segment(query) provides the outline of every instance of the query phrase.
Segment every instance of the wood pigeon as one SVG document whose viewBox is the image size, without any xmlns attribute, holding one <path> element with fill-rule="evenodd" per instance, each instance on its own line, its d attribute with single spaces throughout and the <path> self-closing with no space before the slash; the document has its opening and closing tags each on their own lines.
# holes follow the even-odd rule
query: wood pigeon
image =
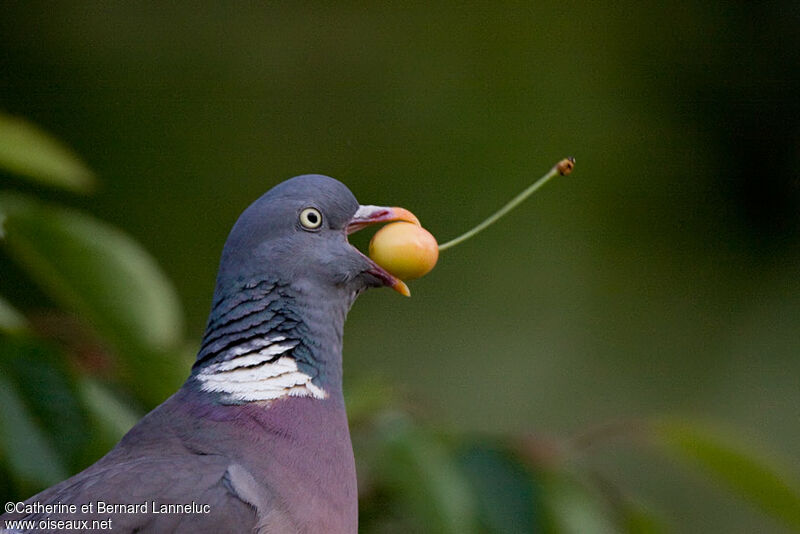
<svg viewBox="0 0 800 534">
<path fill-rule="evenodd" d="M 419 223 L 410 211 L 396 207 L 360 206 L 348 188 L 337 180 L 321 175 L 302 175 L 278 184 L 247 208 L 235 224 L 224 246 L 211 310 L 202 344 L 190 375 L 180 390 L 137 423 L 107 455 L 80 473 L 28 499 L 13 512 L 2 515 L 1 530 L 12 532 L 100 531 L 106 525 L 116 533 L 145 532 L 223 533 L 228 532 L 289 533 L 297 532 L 357 533 L 357 497 L 355 468 L 342 391 L 342 340 L 345 317 L 356 297 L 368 287 L 389 286 L 407 295 L 406 285 L 347 243 L 347 234 L 374 223 L 395 219 Z M 32 522 L 9 528 L 12 518 Z"/>
</svg>

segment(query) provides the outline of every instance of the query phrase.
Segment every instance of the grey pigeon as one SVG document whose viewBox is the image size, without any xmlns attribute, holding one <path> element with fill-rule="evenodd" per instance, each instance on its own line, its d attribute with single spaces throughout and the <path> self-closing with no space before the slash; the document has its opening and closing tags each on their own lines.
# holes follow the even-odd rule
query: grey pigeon
<svg viewBox="0 0 800 534">
<path fill-rule="evenodd" d="M 323 175 L 303 175 L 277 185 L 245 210 L 229 235 L 223 251 L 212 306 L 204 338 L 191 374 L 180 390 L 136 424 L 109 453 L 87 469 L 25 501 L 31 508 L 2 516 L 1 529 L 11 518 L 33 522 L 8 532 L 112 531 L 116 533 L 147 532 L 226 533 L 230 532 L 289 533 L 298 532 L 357 533 L 357 496 L 355 468 L 342 391 L 342 340 L 345 317 L 356 297 L 368 287 L 389 286 L 407 295 L 407 287 L 348 243 L 346 235 L 372 223 L 393 220 L 419 221 L 403 208 L 360 206 L 346 185 Z"/>
</svg>

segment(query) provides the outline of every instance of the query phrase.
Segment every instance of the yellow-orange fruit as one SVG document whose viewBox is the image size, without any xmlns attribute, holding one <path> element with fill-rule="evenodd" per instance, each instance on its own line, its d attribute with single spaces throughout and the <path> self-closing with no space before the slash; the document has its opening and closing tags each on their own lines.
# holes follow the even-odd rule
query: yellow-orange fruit
<svg viewBox="0 0 800 534">
<path fill-rule="evenodd" d="M 370 242 L 369 249 L 369 254 L 372 260 L 395 276 L 403 280 L 419 278 L 431 271 L 437 262 L 439 253 L 438 244 L 432 234 L 420 226 L 407 222 L 395 222 L 385 226 L 375 233 Z"/>
</svg>

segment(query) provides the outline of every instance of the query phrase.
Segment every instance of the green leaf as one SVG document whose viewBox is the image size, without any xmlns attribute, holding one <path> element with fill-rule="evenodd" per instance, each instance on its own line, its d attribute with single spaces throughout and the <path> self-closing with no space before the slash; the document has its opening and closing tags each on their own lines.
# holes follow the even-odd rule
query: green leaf
<svg viewBox="0 0 800 534">
<path fill-rule="evenodd" d="M 548 522 L 548 532 L 555 534 L 615 534 L 618 529 L 611 517 L 611 510 L 596 491 L 594 491 L 569 472 L 561 470 L 542 472 L 539 477 L 540 483 L 543 489 L 543 498 L 547 512 Z"/>
<path fill-rule="evenodd" d="M 91 422 L 91 430 L 92 436 L 91 443 L 84 449 L 83 460 L 86 466 L 92 464 L 109 451 L 127 432 L 140 418 L 140 414 L 132 408 L 115 393 L 113 389 L 89 377 L 83 377 L 78 380 L 79 397 Z"/>
<path fill-rule="evenodd" d="M 0 113 L 0 168 L 18 174 L 45 184 L 75 191 L 84 192 L 90 190 L 94 184 L 93 174 L 83 162 L 65 145 L 33 124 L 23 119 Z"/>
<path fill-rule="evenodd" d="M 383 441 L 384 451 L 379 467 L 384 479 L 397 497 L 406 502 L 410 519 L 419 521 L 427 531 L 444 533 L 465 534 L 478 531 L 475 513 L 475 501 L 470 489 L 469 482 L 445 447 L 435 436 L 416 426 L 403 414 L 385 414 L 378 430 Z"/>
<path fill-rule="evenodd" d="M 688 460 L 700 466 L 713 478 L 768 514 L 783 521 L 796 529 L 800 529 L 800 485 L 790 477 L 788 469 L 779 467 L 738 445 L 733 445 L 735 441 L 696 423 L 674 419 L 667 419 L 653 423 L 654 433 L 666 450 L 683 460 Z"/>
<path fill-rule="evenodd" d="M 0 296 L 0 332 L 3 332 L 13 334 L 27 331 L 28 327 L 28 323 L 24 316 L 13 307 L 4 299 Z"/>
<path fill-rule="evenodd" d="M 629 502 L 624 502 L 620 511 L 622 518 L 624 530 L 627 534 L 662 534 L 668 532 L 667 528 L 660 517 L 640 505 Z"/>
<path fill-rule="evenodd" d="M 50 442 L 59 444 L 55 453 L 65 467 L 72 470 L 82 467 L 83 452 L 89 440 L 89 423 L 79 402 L 73 376 L 68 368 L 63 354 L 55 348 L 39 340 L 25 337 L 0 339 L 0 373 L 16 387 L 21 401 L 46 434 Z"/>
<path fill-rule="evenodd" d="M 489 532 L 501 534 L 542 532 L 544 527 L 540 516 L 543 512 L 540 491 L 525 465 L 519 461 L 507 450 L 499 446 L 483 443 L 469 443 L 458 456 L 459 463 L 470 482 L 477 501 L 477 509 L 482 527 Z"/>
<path fill-rule="evenodd" d="M 154 261 L 139 245 L 122 232 L 86 215 L 71 210 L 40 204 L 21 196 L 0 195 L 0 207 L 6 214 L 4 243 L 8 252 L 39 285 L 57 301 L 83 318 L 120 355 L 122 376 L 150 404 L 158 403 L 175 390 L 185 376 L 183 361 L 175 355 L 180 349 L 182 315 L 175 291 Z"/>
<path fill-rule="evenodd" d="M 82 400 L 92 415 L 103 427 L 108 436 L 115 442 L 122 438 L 136 423 L 140 419 L 140 415 L 127 406 L 106 387 L 95 380 L 88 378 L 82 378 L 78 385 Z"/>
<path fill-rule="evenodd" d="M 50 443 L 32 415 L 27 409 L 14 385 L 3 376 L 0 376 L 0 426 L 3 430 L 0 434 L 0 452 L 17 482 L 23 490 L 45 487 L 66 478 L 67 473 Z"/>
<path fill-rule="evenodd" d="M 352 380 L 348 383 L 344 394 L 346 403 L 348 418 L 351 428 L 367 423 L 376 415 L 393 405 L 397 406 L 399 401 L 393 387 L 380 377 L 374 376 L 361 376 Z"/>
</svg>

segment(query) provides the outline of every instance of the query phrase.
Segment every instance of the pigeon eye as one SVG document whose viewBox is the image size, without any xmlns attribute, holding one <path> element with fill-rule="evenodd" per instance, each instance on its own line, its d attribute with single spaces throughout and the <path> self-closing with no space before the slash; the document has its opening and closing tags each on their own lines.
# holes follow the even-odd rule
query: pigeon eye
<svg viewBox="0 0 800 534">
<path fill-rule="evenodd" d="M 299 218 L 302 226 L 308 229 L 315 229 L 319 228 L 322 223 L 322 216 L 319 210 L 312 208 L 306 208 L 301 211 Z"/>
</svg>

